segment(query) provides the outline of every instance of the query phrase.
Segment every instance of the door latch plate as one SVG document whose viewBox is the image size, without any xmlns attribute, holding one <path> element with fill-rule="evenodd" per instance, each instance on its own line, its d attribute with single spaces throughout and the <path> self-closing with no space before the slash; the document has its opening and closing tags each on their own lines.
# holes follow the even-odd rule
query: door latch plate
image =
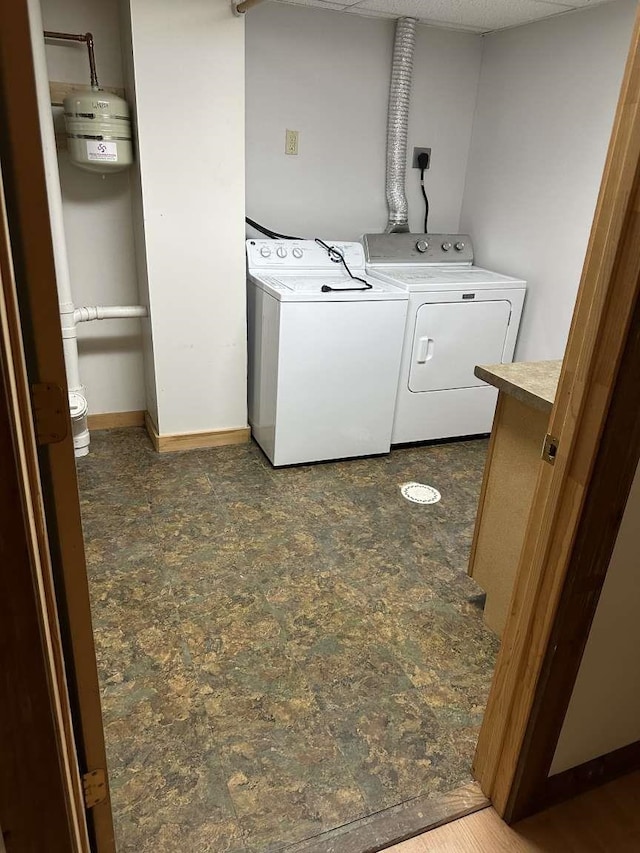
<svg viewBox="0 0 640 853">
<path fill-rule="evenodd" d="M 559 440 L 550 434 L 546 434 L 544 441 L 542 452 L 542 456 L 543 460 L 552 465 L 556 463 L 555 462 L 559 444 Z"/>
</svg>

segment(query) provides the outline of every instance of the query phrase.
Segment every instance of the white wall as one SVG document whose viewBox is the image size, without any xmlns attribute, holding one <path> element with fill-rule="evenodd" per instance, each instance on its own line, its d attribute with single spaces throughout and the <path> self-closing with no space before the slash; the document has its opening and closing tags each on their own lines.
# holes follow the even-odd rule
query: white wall
<svg viewBox="0 0 640 853">
<path fill-rule="evenodd" d="M 517 361 L 556 358 L 563 355 L 576 296 L 637 5 L 635 0 L 620 1 L 499 33 L 486 37 L 461 225 L 473 235 L 479 264 L 528 279 L 529 289 L 516 356 Z"/>
<path fill-rule="evenodd" d="M 640 468 L 635 476 L 603 588 L 580 667 L 550 773 L 555 774 L 632 743 L 640 740 L 640 667 L 637 662 L 640 646 L 640 539 L 638 532 L 640 521 Z"/>
<path fill-rule="evenodd" d="M 144 233 L 144 242 L 136 240 L 141 269 L 147 272 L 150 321 L 146 326 L 155 354 L 152 379 L 156 401 L 149 404 L 161 435 L 246 427 L 246 341 L 244 223 L 244 19 L 233 16 L 229 0 L 130 0 L 124 3 L 126 54 L 132 51 L 141 200 L 138 234 Z"/>
<path fill-rule="evenodd" d="M 138 153 L 130 170 L 133 229 L 139 297 L 140 303 L 148 307 L 150 303 L 149 282 L 145 236 L 144 211 L 142 196 L 142 181 L 137 128 L 137 109 L 131 16 L 128 0 L 119 0 L 123 67 L 125 91 L 132 113 L 134 151 Z M 154 423 L 158 423 L 157 387 L 151 318 L 148 316 L 141 320 L 145 395 L 146 399 L 146 410 L 150 415 Z"/>
<path fill-rule="evenodd" d="M 395 22 L 266 2 L 246 15 L 247 215 L 276 230 L 297 235 L 357 239 L 364 233 L 383 231 L 387 221 L 385 186 L 386 119 Z M 457 231 L 482 51 L 481 37 L 418 26 L 408 148 L 431 146 L 433 161 L 427 179 L 431 205 L 430 230 Z M 421 231 L 424 212 L 417 170 L 408 169 L 407 180 L 411 230 Z M 284 155 L 285 129 L 299 130 L 299 156 Z"/>
<path fill-rule="evenodd" d="M 137 170 L 103 179 L 74 169 L 62 154 L 61 169 L 74 292 L 77 303 L 136 302 L 138 277 L 142 300 L 151 304 L 152 318 L 146 325 L 146 390 L 136 321 L 90 324 L 81 329 L 81 367 L 93 413 L 149 407 L 163 433 L 244 426 L 244 252 L 241 244 L 244 194 L 243 81 L 243 22 L 230 15 L 228 0 L 188 0 L 184 3 L 132 0 L 140 149 L 144 172 L 133 198 L 138 247 L 137 274 L 131 223 L 131 183 L 136 187 Z M 483 38 L 418 26 L 409 146 L 427 145 L 433 148 L 433 168 L 426 174 L 431 204 L 430 230 L 470 230 L 480 263 L 528 278 L 530 289 L 517 356 L 521 360 L 562 356 L 580 274 L 636 4 L 634 0 L 621 1 Z M 266 2 L 246 15 L 247 213 L 278 231 L 349 238 L 383 229 L 387 219 L 384 186 L 387 103 L 394 22 Z M 43 0 L 46 27 L 95 32 L 99 74 L 105 84 L 122 85 L 117 0 Z M 51 45 L 47 49 L 52 79 L 78 81 L 87 77 L 84 49 Z M 411 229 L 421 231 L 423 211 L 416 170 L 407 170 Z M 300 130 L 300 154 L 295 158 L 284 154 L 285 128 Z M 186 298 L 199 307 L 187 317 Z"/>
<path fill-rule="evenodd" d="M 76 305 L 114 304 L 138 304 L 138 292 L 132 227 L 130 173 L 124 172 L 104 177 L 82 171 L 70 163 L 67 152 L 61 151 L 59 157 L 64 216 L 73 294 Z M 78 333 L 81 377 L 86 387 L 90 413 L 138 410 L 145 408 L 140 323 L 136 320 L 122 320 L 80 325 Z M 121 87 L 123 80 L 117 0 L 42 0 L 43 21 L 47 29 L 71 32 L 91 31 L 94 35 L 97 66 L 100 84 Z M 89 75 L 86 47 L 67 43 L 48 43 L 46 50 L 50 80 L 89 84 Z M 63 129 L 62 108 L 54 110 L 56 126 Z"/>
</svg>

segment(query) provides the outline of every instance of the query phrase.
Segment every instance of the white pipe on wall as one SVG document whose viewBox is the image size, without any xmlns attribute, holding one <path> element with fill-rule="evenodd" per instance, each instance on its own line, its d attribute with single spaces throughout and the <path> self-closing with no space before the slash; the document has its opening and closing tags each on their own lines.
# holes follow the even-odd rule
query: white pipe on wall
<svg viewBox="0 0 640 853">
<path fill-rule="evenodd" d="M 67 382 L 73 401 L 71 407 L 74 447 L 76 457 L 87 455 L 89 451 L 90 437 L 87 420 L 87 408 L 84 388 L 80 378 L 76 323 L 87 321 L 120 318 L 137 318 L 149 316 L 145 306 L 99 306 L 75 308 L 73 302 L 63 216 L 62 198 L 53 120 L 50 102 L 50 94 L 41 9 L 39 0 L 28 0 L 32 47 L 45 172 L 53 246 Z"/>
<path fill-rule="evenodd" d="M 50 93 L 44 41 L 44 30 L 39 0 L 28 0 L 28 5 L 35 76 L 47 191 L 59 302 L 66 370 L 69 391 L 85 397 L 79 373 L 79 364 L 73 303 L 63 217 L 62 199 L 52 112 L 50 104 Z M 74 446 L 76 456 L 82 456 L 88 453 L 90 439 L 86 416 L 72 419 Z"/>
<path fill-rule="evenodd" d="M 143 318 L 148 316 L 148 309 L 144 306 L 84 306 L 74 310 L 73 317 L 75 323 L 86 322 L 96 320 L 115 319 L 138 318 Z"/>
</svg>

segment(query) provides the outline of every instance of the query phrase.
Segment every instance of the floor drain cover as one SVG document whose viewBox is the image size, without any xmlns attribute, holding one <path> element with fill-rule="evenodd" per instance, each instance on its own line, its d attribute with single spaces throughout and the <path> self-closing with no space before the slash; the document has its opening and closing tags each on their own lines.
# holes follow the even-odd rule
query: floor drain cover
<svg viewBox="0 0 640 853">
<path fill-rule="evenodd" d="M 420 504 L 434 504 L 441 500 L 441 496 L 440 492 L 431 486 L 415 482 L 408 482 L 400 486 L 401 493 L 406 500 Z"/>
</svg>

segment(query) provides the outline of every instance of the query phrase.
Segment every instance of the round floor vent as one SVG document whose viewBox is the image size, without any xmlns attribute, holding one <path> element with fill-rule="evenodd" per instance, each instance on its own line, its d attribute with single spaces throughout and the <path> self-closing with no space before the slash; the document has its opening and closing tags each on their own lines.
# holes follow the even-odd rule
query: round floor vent
<svg viewBox="0 0 640 853">
<path fill-rule="evenodd" d="M 400 490 L 403 497 L 409 501 L 420 504 L 433 504 L 441 501 L 441 495 L 438 490 L 428 485 L 415 482 L 408 482 L 400 485 Z"/>
</svg>

